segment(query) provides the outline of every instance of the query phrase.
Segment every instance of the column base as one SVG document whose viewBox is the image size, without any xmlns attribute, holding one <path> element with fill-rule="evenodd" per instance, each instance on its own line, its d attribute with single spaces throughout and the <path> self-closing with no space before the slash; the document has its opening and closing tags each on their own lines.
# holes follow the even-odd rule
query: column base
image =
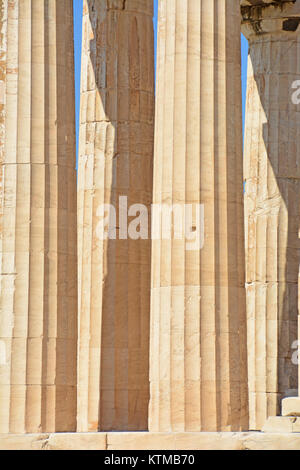
<svg viewBox="0 0 300 470">
<path fill-rule="evenodd" d="M 300 433 L 300 397 L 289 397 L 282 400 L 282 416 L 273 417 L 269 417 L 266 422 L 264 426 L 262 431 L 266 433 Z"/>
<path fill-rule="evenodd" d="M 131 451 L 137 450 L 160 451 L 176 450 L 180 451 L 213 450 L 298 450 L 300 446 L 300 421 L 296 418 L 278 418 L 285 420 L 296 419 L 299 433 L 295 432 L 296 428 L 285 426 L 293 431 L 273 431 L 269 432 L 205 433 L 148 433 L 144 432 L 130 433 L 126 432 L 122 433 L 72 433 L 50 434 L 0 435 L 0 450 L 93 450 L 114 451 L 118 450 Z"/>
<path fill-rule="evenodd" d="M 300 417 L 300 398 L 298 397 L 290 397 L 282 400 L 282 416 L 285 417 Z"/>
<path fill-rule="evenodd" d="M 262 430 L 264 434 L 265 433 L 300 433 L 300 418 L 289 416 L 279 416 L 275 417 L 269 417 L 266 422 Z"/>
</svg>

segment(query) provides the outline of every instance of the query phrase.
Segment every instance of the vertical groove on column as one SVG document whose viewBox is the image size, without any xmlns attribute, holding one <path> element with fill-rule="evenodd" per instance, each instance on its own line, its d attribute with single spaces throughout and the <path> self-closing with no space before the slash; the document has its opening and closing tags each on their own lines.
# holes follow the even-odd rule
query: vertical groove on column
<svg viewBox="0 0 300 470">
<path fill-rule="evenodd" d="M 1 432 L 24 433 L 75 431 L 76 427 L 76 356 L 77 334 L 76 211 L 75 134 L 73 33 L 73 13 L 71 0 L 37 2 L 33 0 L 3 2 L 8 8 L 7 47 L 7 76 L 5 115 L 5 147 L 1 165 L 4 176 L 3 188 L 4 202 L 1 285 L 1 315 L 4 321 L 0 325 L 0 341 L 6 343 L 6 362 L 0 364 L 0 377 L 1 417 L 4 413 L 6 418 L 0 420 Z M 9 278 L 11 285 L 6 284 Z"/>
<path fill-rule="evenodd" d="M 192 2 L 188 7 L 187 48 L 187 65 L 186 128 L 186 151 L 189 158 L 181 161 L 186 165 L 185 176 L 185 198 L 188 204 L 200 199 L 200 168 L 199 164 L 200 144 L 200 127 L 201 117 L 199 112 L 200 106 L 200 96 L 199 91 L 201 85 L 200 46 L 198 32 L 201 26 L 201 2 Z M 200 266 L 200 252 L 192 252 L 186 251 L 183 258 L 185 262 L 185 291 L 187 298 L 191 298 L 193 302 L 187 302 L 186 309 L 185 348 L 189 353 L 185 358 L 185 374 L 186 378 L 185 391 L 185 410 L 186 431 L 193 431 L 201 420 L 202 415 L 201 406 L 202 393 L 198 385 L 201 371 L 201 365 L 199 361 L 200 353 L 200 343 L 199 339 L 200 325 L 200 303 L 196 286 L 201 282 L 199 269 L 194 267 Z"/>
<path fill-rule="evenodd" d="M 282 16 L 279 10 L 266 8 L 263 14 L 267 20 L 266 27 L 269 34 L 258 36 L 250 26 L 245 25 L 245 33 L 249 38 L 250 43 L 245 140 L 245 172 L 246 190 L 245 194 L 247 267 L 246 277 L 247 295 L 249 383 L 250 397 L 250 429 L 260 430 L 268 417 L 280 414 L 280 403 L 282 398 L 289 395 L 297 386 L 297 367 L 292 363 L 293 344 L 297 337 L 297 291 L 300 249 L 298 237 L 299 217 L 299 120 L 297 105 L 292 102 L 293 82 L 299 79 L 299 33 L 284 32 L 279 27 L 285 19 L 284 6 Z"/>
<path fill-rule="evenodd" d="M 77 299 L 78 286 L 77 281 L 77 186 L 75 166 L 76 152 L 75 121 L 75 97 L 74 64 L 73 19 L 73 2 L 69 0 L 63 1 L 56 1 L 56 43 L 53 51 L 56 55 L 57 67 L 53 71 L 56 77 L 57 85 L 56 100 L 57 112 L 57 126 L 55 140 L 53 139 L 53 145 L 57 145 L 57 177 L 55 171 L 50 179 L 57 184 L 57 219 L 53 225 L 57 227 L 56 241 L 57 245 L 57 282 L 53 275 L 53 291 L 57 285 L 57 313 L 50 314 L 49 329 L 56 318 L 56 377 L 55 399 L 56 403 L 56 428 L 60 430 L 67 427 L 76 430 L 77 396 Z M 50 200 L 50 209 L 55 204 Z M 66 119 L 66 109 L 68 113 L 68 119 Z M 48 133 L 51 137 L 51 127 Z M 51 226 L 49 230 L 51 236 Z"/>
<path fill-rule="evenodd" d="M 2 368 L 5 365 L 8 353 L 10 355 L 11 343 L 11 336 L 12 322 L 11 313 L 13 309 L 12 305 L 13 289 L 13 271 L 9 271 L 9 267 L 6 265 L 5 252 L 4 219 L 5 215 L 4 172 L 6 133 L 7 101 L 8 76 L 7 78 L 8 59 L 7 55 L 8 51 L 8 2 L 2 2 L 0 6 L 0 179 L 1 183 L 0 192 L 0 251 L 0 267 L 1 271 L 0 278 L 0 286 L 1 292 L 4 288 L 8 294 L 4 297 L 0 296 L 0 335 L 1 339 L 0 346 L 0 364 Z M 4 407 L 0 406 L 0 422 L 5 423 L 2 427 L 2 432 L 7 432 L 8 428 L 7 424 L 9 421 L 9 407 Z M 10 397 L 10 386 L 0 388 L 0 400 L 9 403 Z M 7 383 L 10 383 L 10 371 L 8 367 L 5 371 Z M 10 317 L 4 318 L 2 312 L 6 310 L 10 313 Z M 6 271 L 7 275 L 1 274 Z"/>
<path fill-rule="evenodd" d="M 78 431 L 117 430 L 147 430 L 149 390 L 148 363 L 149 357 L 150 265 L 150 240 L 128 240 L 124 225 L 128 221 L 125 207 L 125 221 L 119 210 L 119 197 L 127 196 L 128 210 L 132 204 L 143 204 L 150 210 L 152 193 L 154 62 L 153 46 L 152 1 L 144 0 L 111 1 L 107 0 L 86 0 L 84 4 L 81 100 L 80 148 L 78 180 L 79 291 L 80 335 L 79 354 Z M 116 220 L 111 227 L 117 238 L 106 239 L 100 208 L 109 204 L 116 208 Z"/>
<path fill-rule="evenodd" d="M 240 89 L 240 26 L 238 2 L 225 0 L 160 0 L 159 6 L 155 150 L 154 169 L 154 204 L 172 204 L 204 204 L 204 220 L 205 238 L 203 250 L 188 251 L 186 239 L 153 240 L 152 247 L 151 347 L 150 352 L 150 407 L 149 430 L 164 432 L 239 430 L 247 428 L 247 385 L 244 272 L 244 246 L 242 192 L 241 96 L 235 91 Z"/>
</svg>

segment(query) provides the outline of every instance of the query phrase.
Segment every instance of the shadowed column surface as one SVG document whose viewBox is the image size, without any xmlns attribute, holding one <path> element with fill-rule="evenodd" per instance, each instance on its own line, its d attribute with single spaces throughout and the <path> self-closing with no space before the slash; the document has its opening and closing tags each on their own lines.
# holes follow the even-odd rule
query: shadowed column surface
<svg viewBox="0 0 300 470">
<path fill-rule="evenodd" d="M 152 198 L 153 156 L 154 84 L 153 0 L 84 0 L 80 142 L 78 184 L 79 212 L 78 228 L 79 236 L 79 303 L 80 325 L 79 352 L 78 431 L 109 430 L 133 431 L 147 430 L 149 391 L 150 265 L 150 239 L 144 239 L 142 234 L 135 239 L 127 237 L 127 209 L 131 209 L 129 223 L 138 210 L 136 204 L 143 204 L 149 213 Z M 111 205 L 110 216 L 116 209 L 116 218 L 111 220 L 109 234 L 105 229 L 103 217 L 107 212 L 103 205 Z"/>
<path fill-rule="evenodd" d="M 300 130 L 298 89 L 300 82 L 300 63 L 299 59 L 300 37 L 300 1 L 286 2 L 282 5 L 271 5 L 242 11 L 243 17 L 242 31 L 249 40 L 249 53 L 244 165 L 245 181 L 247 311 L 248 321 L 248 355 L 250 402 L 250 429 L 260 430 L 268 417 L 280 414 L 282 397 L 294 394 L 298 386 L 297 367 L 292 360 L 293 354 L 296 350 L 297 330 L 298 276 L 300 253 L 300 246 L 298 237 L 299 223 L 300 177 Z"/>
</svg>

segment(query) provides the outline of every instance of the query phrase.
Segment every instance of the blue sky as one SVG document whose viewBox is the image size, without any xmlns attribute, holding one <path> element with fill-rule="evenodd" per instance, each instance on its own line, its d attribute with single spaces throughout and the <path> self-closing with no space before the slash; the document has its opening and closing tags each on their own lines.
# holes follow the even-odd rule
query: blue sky
<svg viewBox="0 0 300 470">
<path fill-rule="evenodd" d="M 79 111 L 80 99 L 80 74 L 81 52 L 81 45 L 82 23 L 82 8 L 83 0 L 73 0 L 74 8 L 74 17 L 75 39 L 75 68 L 76 102 L 76 118 L 77 140 L 78 141 Z M 242 75 L 243 97 L 243 119 L 244 121 L 245 111 L 244 109 L 245 105 L 246 82 L 247 72 L 247 64 L 248 46 L 247 42 L 243 36 L 242 38 Z M 155 37 L 157 30 L 156 26 L 157 22 L 157 16 L 158 0 L 154 0 L 154 21 Z"/>
</svg>

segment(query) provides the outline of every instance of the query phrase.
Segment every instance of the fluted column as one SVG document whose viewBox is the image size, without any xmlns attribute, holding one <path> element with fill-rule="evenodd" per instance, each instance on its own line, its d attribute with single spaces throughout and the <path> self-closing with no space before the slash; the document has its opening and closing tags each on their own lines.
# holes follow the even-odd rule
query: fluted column
<svg viewBox="0 0 300 470">
<path fill-rule="evenodd" d="M 0 250 L 0 433 L 72 431 L 76 430 L 76 357 L 77 339 L 76 228 L 76 192 L 73 53 L 73 13 L 71 0 L 2 0 L 0 4 L 0 168 L 1 180 L 0 197 L 1 225 Z"/>
<path fill-rule="evenodd" d="M 159 13 L 155 154 L 154 163 L 154 203 L 169 205 L 193 204 L 194 217 L 189 226 L 189 241 L 177 235 L 168 240 L 166 236 L 152 242 L 152 255 L 151 346 L 150 353 L 150 388 L 151 392 L 149 425 L 150 431 L 225 431 L 247 429 L 247 384 L 245 311 L 242 158 L 240 35 L 240 20 L 239 1 L 233 0 L 159 0 Z M 196 206 L 203 205 L 199 213 L 204 215 L 204 243 L 191 248 L 191 233 L 201 233 L 201 217 L 195 217 Z"/>
<path fill-rule="evenodd" d="M 294 417 L 300 417 L 300 386 L 299 388 L 300 380 L 300 359 L 299 361 L 300 355 L 300 266 L 299 264 L 298 281 L 298 318 L 297 316 L 298 322 L 298 338 L 294 345 L 296 345 L 296 350 L 293 355 L 293 362 L 298 368 L 298 395 L 294 397 L 288 397 L 282 400 L 282 416 L 287 417 L 285 416 Z M 300 95 L 300 80 L 297 86 L 299 86 L 298 91 L 298 98 Z M 300 208 L 299 200 L 298 203 L 298 212 Z M 300 225 L 299 227 L 299 239 L 300 237 Z M 300 98 L 298 101 L 298 106 L 300 103 Z M 300 213 L 299 216 L 300 219 Z"/>
<path fill-rule="evenodd" d="M 300 123 L 299 106 L 295 102 L 300 71 L 299 51 L 300 47 L 300 2 L 281 2 L 280 6 L 268 5 L 242 8 L 243 20 L 243 32 L 249 40 L 248 84 L 245 138 L 245 189 L 247 272 L 248 357 L 250 402 L 250 428 L 260 430 L 268 417 L 280 414 L 281 398 L 290 394 L 297 388 L 297 367 L 292 360 L 297 332 L 298 273 L 300 256 L 300 248 L 298 236 L 299 224 L 300 176 Z"/>
<path fill-rule="evenodd" d="M 147 430 L 149 384 L 150 266 L 150 239 L 133 239 L 128 237 L 127 224 L 132 221 L 132 217 L 127 218 L 127 212 L 133 204 L 143 204 L 149 209 L 152 200 L 154 95 L 153 0 L 84 0 L 80 143 L 78 186 L 79 210 L 79 302 L 80 324 L 78 410 L 78 431 L 114 430 Z M 109 236 L 103 223 L 103 207 L 106 203 L 116 210 L 116 219 L 111 223 Z"/>
</svg>

